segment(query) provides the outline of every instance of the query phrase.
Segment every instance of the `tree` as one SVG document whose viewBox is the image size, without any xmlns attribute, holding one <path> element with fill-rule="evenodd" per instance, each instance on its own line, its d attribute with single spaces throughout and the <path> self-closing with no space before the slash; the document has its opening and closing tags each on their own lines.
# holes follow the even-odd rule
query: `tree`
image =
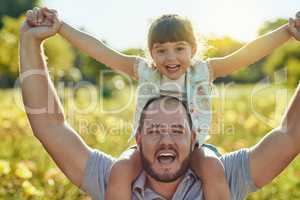
<svg viewBox="0 0 300 200">
<path fill-rule="evenodd" d="M 0 87 L 13 87 L 14 83 L 18 76 L 19 64 L 18 62 L 19 58 L 18 54 L 19 32 L 19 28 L 21 24 L 25 19 L 24 16 L 22 16 L 16 19 L 9 17 L 3 17 L 3 27 L 0 31 Z M 56 79 L 59 78 L 61 72 L 65 73 L 63 74 L 73 73 L 72 69 L 73 65 L 74 58 L 74 54 L 70 46 L 65 40 L 58 36 L 56 36 L 47 40 L 45 44 L 45 51 L 48 58 L 49 67 L 53 72 L 53 74 Z"/>
<path fill-rule="evenodd" d="M 1 0 L 0 3 L 0 29 L 3 25 L 3 23 L 1 21 L 4 16 L 9 16 L 14 18 L 18 18 L 19 17 L 27 11 L 25 10 L 31 9 L 34 7 L 39 5 L 40 4 L 40 0 Z"/>
<path fill-rule="evenodd" d="M 296 86 L 298 83 L 299 78 L 300 80 L 300 46 L 299 42 L 291 41 L 287 43 L 282 47 L 278 49 L 271 55 L 267 58 L 265 63 L 264 64 L 263 68 L 265 73 L 267 74 L 273 79 L 276 71 L 281 69 L 284 68 L 287 70 L 287 82 L 289 86 Z"/>
<path fill-rule="evenodd" d="M 2 29 L 0 31 L 0 85 L 3 87 L 12 86 L 14 82 L 18 75 L 18 55 L 19 27 L 24 18 L 15 19 L 10 17 L 4 17 L 3 20 L 4 25 Z"/>
<path fill-rule="evenodd" d="M 205 42 L 204 49 L 201 55 L 204 59 L 215 57 L 220 57 L 228 55 L 232 53 L 240 48 L 245 44 L 241 42 L 233 39 L 228 36 L 224 36 L 226 37 L 220 37 L 218 38 L 214 37 L 210 37 L 206 38 L 204 44 Z M 239 70 L 231 75 L 224 77 L 219 78 L 214 82 L 218 83 L 223 82 L 228 82 L 232 81 L 241 83 L 250 82 L 255 82 L 262 78 L 263 77 L 263 73 L 261 67 L 261 62 L 256 63 L 250 66 L 250 67 Z"/>
<path fill-rule="evenodd" d="M 292 86 L 296 86 L 300 77 L 300 46 L 299 42 L 294 42 L 296 41 L 291 40 L 281 47 L 277 49 L 269 56 L 265 59 L 265 63 L 263 65 L 263 71 L 271 77 L 271 79 L 274 79 L 274 73 L 278 70 L 285 68 L 287 71 L 287 81 L 288 85 Z M 289 21 L 288 20 L 280 18 L 278 19 L 273 21 L 269 21 L 265 22 L 259 30 L 260 35 L 271 31 L 274 30 L 282 25 L 287 23 Z"/>
<path fill-rule="evenodd" d="M 243 43 L 239 42 L 240 41 L 235 40 L 228 36 L 224 36 L 226 37 L 208 37 L 204 39 L 204 49 L 201 54 L 201 58 L 202 57 L 205 59 L 213 57 L 221 57 L 229 54 L 233 52 L 242 47 Z"/>
<path fill-rule="evenodd" d="M 258 31 L 258 35 L 262 35 L 273 30 L 274 30 L 279 27 L 288 22 L 286 19 L 280 18 L 278 19 L 277 19 L 273 21 L 268 21 L 264 22 L 262 26 L 260 27 Z"/>
<path fill-rule="evenodd" d="M 80 71 L 76 70 L 73 65 L 74 64 L 75 56 L 74 52 L 72 50 L 72 46 L 64 39 L 61 36 L 57 35 L 55 36 L 50 38 L 46 40 L 44 47 L 45 47 L 45 53 L 47 57 L 48 66 L 51 71 L 53 76 L 56 81 L 62 78 L 68 80 L 72 81 L 77 82 L 81 80 L 81 75 Z"/>
</svg>

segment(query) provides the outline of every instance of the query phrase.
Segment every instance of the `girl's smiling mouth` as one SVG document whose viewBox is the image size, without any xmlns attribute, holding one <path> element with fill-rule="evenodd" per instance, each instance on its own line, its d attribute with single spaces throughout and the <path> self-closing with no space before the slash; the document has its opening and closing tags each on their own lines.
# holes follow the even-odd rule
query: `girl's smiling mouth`
<svg viewBox="0 0 300 200">
<path fill-rule="evenodd" d="M 166 65 L 166 67 L 165 67 L 167 71 L 167 72 L 171 73 L 175 73 L 176 72 L 180 69 L 180 65 L 178 64 L 168 64 L 170 65 Z"/>
</svg>

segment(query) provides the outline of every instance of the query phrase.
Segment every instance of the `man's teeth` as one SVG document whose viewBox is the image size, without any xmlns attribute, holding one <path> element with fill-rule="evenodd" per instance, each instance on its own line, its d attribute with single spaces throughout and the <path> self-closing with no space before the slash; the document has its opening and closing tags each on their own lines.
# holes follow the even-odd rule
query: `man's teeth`
<svg viewBox="0 0 300 200">
<path fill-rule="evenodd" d="M 162 153 L 158 155 L 161 156 L 170 156 L 174 157 L 175 155 L 171 153 Z"/>
<path fill-rule="evenodd" d="M 171 164 L 175 159 L 175 157 L 171 156 L 160 156 L 159 155 L 158 160 L 161 164 Z"/>
<path fill-rule="evenodd" d="M 176 158 L 176 153 L 172 151 L 163 151 L 159 153 L 157 157 L 158 161 L 162 164 L 171 164 Z"/>
</svg>

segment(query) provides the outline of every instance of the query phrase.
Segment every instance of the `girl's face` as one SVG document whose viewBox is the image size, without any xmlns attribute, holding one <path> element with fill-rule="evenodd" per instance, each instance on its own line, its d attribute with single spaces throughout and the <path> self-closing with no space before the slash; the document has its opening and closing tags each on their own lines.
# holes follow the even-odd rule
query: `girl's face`
<svg viewBox="0 0 300 200">
<path fill-rule="evenodd" d="M 173 80 L 178 79 L 181 75 L 185 73 L 187 69 L 191 64 L 191 60 L 196 50 L 188 43 L 184 41 L 180 41 L 178 42 L 155 43 L 154 43 L 152 48 L 151 51 L 151 55 L 154 61 L 155 65 L 162 74 Z"/>
</svg>

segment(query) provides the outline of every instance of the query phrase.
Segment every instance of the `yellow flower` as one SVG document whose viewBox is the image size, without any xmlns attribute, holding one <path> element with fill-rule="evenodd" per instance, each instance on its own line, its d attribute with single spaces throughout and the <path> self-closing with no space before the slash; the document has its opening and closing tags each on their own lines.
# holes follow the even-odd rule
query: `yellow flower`
<svg viewBox="0 0 300 200">
<path fill-rule="evenodd" d="M 22 184 L 22 188 L 23 188 L 26 195 L 31 196 L 42 196 L 43 194 L 43 192 L 36 189 L 30 182 L 26 180 L 26 182 L 25 180 Z"/>
<path fill-rule="evenodd" d="M 8 161 L 4 160 L 0 160 L 0 176 L 3 175 L 5 175 L 9 173 L 11 169 L 10 167 L 10 163 Z"/>
<path fill-rule="evenodd" d="M 15 171 L 15 175 L 20 178 L 24 179 L 28 179 L 32 177 L 32 173 L 28 167 L 23 163 L 19 163 L 17 166 L 17 169 Z"/>
</svg>

